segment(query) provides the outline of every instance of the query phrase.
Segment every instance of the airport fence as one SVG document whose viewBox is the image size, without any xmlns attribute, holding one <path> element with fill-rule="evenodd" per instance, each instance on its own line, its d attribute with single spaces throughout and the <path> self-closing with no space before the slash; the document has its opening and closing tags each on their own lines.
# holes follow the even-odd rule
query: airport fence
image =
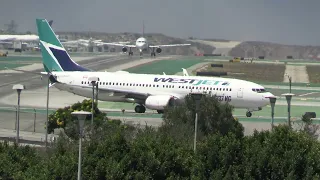
<svg viewBox="0 0 320 180">
<path fill-rule="evenodd" d="M 47 119 L 46 109 L 28 108 L 21 108 L 20 106 L 19 117 L 19 128 L 21 131 L 38 132 L 45 132 L 45 123 Z M 16 130 L 17 129 L 18 109 L 15 105 L 10 107 L 0 107 L 0 119 L 1 127 L 5 129 L 12 129 Z M 49 109 L 49 114 L 53 112 L 55 110 Z"/>
</svg>

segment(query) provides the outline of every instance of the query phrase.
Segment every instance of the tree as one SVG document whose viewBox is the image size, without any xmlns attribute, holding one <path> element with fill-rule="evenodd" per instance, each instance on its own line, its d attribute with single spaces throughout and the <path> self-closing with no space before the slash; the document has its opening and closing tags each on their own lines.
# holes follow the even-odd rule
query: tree
<svg viewBox="0 0 320 180">
<path fill-rule="evenodd" d="M 92 101 L 91 99 L 87 100 L 86 99 L 81 102 L 76 103 L 71 106 L 68 106 L 64 108 L 61 108 L 49 115 L 49 120 L 47 129 L 48 133 L 52 133 L 56 128 L 61 128 L 65 129 L 67 134 L 71 136 L 75 135 L 75 132 L 79 132 L 77 128 L 78 128 L 78 122 L 75 117 L 70 114 L 74 111 L 87 111 L 91 112 L 92 108 Z M 105 120 L 106 114 L 101 112 L 97 107 L 97 103 L 94 103 L 94 110 L 93 114 L 94 116 L 95 124 L 99 123 L 103 120 Z M 87 122 L 91 119 L 88 115 Z"/>
<path fill-rule="evenodd" d="M 255 131 L 253 136 L 245 137 L 243 152 L 244 152 L 243 165 L 244 179 L 311 179 L 314 177 L 319 176 L 320 170 L 320 158 L 319 143 L 305 132 L 296 132 L 286 125 L 280 125 L 274 128 L 270 133 L 269 131 L 259 132 Z"/>
<path fill-rule="evenodd" d="M 320 128 L 320 126 L 316 124 L 313 124 L 313 120 L 311 118 L 308 114 L 304 114 L 301 119 L 301 123 L 298 123 L 300 126 L 298 130 L 306 132 L 308 134 L 314 138 L 317 139 L 319 135 L 317 132 Z"/>
<path fill-rule="evenodd" d="M 203 97 L 200 102 L 200 107 L 198 115 L 198 126 L 200 130 L 200 134 L 204 136 L 217 133 L 222 135 L 226 135 L 230 132 L 234 133 L 238 138 L 243 137 L 243 126 L 239 122 L 235 120 L 232 114 L 233 108 L 230 104 L 226 103 L 220 103 L 216 96 L 212 96 L 208 95 Z M 167 107 L 164 112 L 163 117 L 165 123 L 164 127 L 161 127 L 160 130 L 170 131 L 179 133 L 175 130 L 178 128 L 184 128 L 190 130 L 193 126 L 192 132 L 182 133 L 184 137 L 188 137 L 187 133 L 189 134 L 194 132 L 194 125 L 196 109 L 196 105 L 195 101 L 192 97 L 188 95 L 178 106 L 174 107 Z"/>
</svg>

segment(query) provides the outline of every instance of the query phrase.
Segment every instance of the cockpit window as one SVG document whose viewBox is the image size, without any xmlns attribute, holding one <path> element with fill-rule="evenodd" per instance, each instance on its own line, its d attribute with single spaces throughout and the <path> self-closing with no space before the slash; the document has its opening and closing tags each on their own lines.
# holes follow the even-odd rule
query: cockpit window
<svg viewBox="0 0 320 180">
<path fill-rule="evenodd" d="M 263 93 L 268 92 L 263 88 L 252 88 L 252 91 L 259 93 Z"/>
</svg>

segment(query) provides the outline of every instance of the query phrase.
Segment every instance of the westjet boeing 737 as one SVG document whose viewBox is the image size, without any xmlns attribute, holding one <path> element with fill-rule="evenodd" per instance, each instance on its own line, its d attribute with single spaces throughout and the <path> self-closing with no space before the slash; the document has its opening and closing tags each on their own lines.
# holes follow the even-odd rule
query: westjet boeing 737
<svg viewBox="0 0 320 180">
<path fill-rule="evenodd" d="M 248 110 L 245 116 L 251 117 L 253 111 L 260 110 L 269 103 L 268 97 L 273 96 L 270 92 L 267 92 L 262 86 L 252 82 L 242 80 L 216 77 L 208 77 L 188 76 L 186 73 L 185 76 L 167 75 L 135 74 L 123 71 L 115 72 L 94 72 L 82 67 L 72 60 L 45 19 L 38 19 L 36 20 L 41 47 L 40 45 L 44 67 L 46 71 L 41 74 L 48 74 L 51 82 L 50 86 L 54 86 L 59 89 L 65 91 L 88 98 L 92 97 L 92 87 L 89 78 L 94 76 L 99 78 L 99 100 L 105 101 L 122 102 L 136 103 L 135 112 L 140 113 L 144 113 L 147 109 L 156 110 L 160 113 L 163 113 L 164 107 L 168 105 L 172 106 L 174 101 L 182 100 L 185 96 L 191 92 L 208 93 L 217 95 L 218 99 L 223 102 L 228 102 L 236 108 L 243 108 Z"/>
</svg>

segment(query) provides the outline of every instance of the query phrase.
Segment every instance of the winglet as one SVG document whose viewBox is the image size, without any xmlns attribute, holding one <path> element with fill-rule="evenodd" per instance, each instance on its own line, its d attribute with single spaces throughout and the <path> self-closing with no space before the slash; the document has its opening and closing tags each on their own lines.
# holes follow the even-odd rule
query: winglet
<svg viewBox="0 0 320 180">
<path fill-rule="evenodd" d="M 186 69 L 182 68 L 183 72 L 183 76 L 189 76 L 189 75 Z"/>
<path fill-rule="evenodd" d="M 164 71 L 163 74 L 164 75 L 166 75 Z"/>
</svg>

